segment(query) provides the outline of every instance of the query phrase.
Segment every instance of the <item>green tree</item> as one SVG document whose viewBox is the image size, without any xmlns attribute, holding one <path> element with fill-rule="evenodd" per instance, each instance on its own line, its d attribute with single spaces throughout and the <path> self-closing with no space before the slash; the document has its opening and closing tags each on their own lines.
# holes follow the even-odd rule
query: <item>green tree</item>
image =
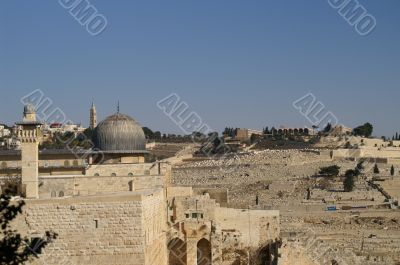
<svg viewBox="0 0 400 265">
<path fill-rule="evenodd" d="M 154 134 L 152 130 L 147 127 L 144 127 L 142 128 L 146 138 L 149 139 L 154 139 Z"/>
<path fill-rule="evenodd" d="M 160 131 L 156 131 L 155 133 L 154 131 L 154 139 L 159 140 L 160 140 L 162 136 L 161 137 L 161 132 Z"/>
<path fill-rule="evenodd" d="M 373 129 L 373 125 L 367 122 L 367 123 L 364 124 L 353 129 L 353 133 L 355 136 L 370 137 L 372 135 Z"/>
<path fill-rule="evenodd" d="M 356 174 L 355 170 L 351 170 L 351 169 L 346 171 L 343 183 L 344 189 L 345 192 L 349 192 L 353 191 L 355 184 L 355 178 Z"/>
<path fill-rule="evenodd" d="M 373 171 L 375 174 L 379 174 L 380 172 L 377 164 L 375 164 Z"/>
<path fill-rule="evenodd" d="M 391 176 L 394 176 L 395 172 L 394 166 L 392 164 L 390 171 Z"/>
<path fill-rule="evenodd" d="M 323 131 L 324 133 L 328 133 L 332 130 L 332 126 L 331 123 L 327 123 L 327 124 L 324 129 Z"/>
<path fill-rule="evenodd" d="M 260 136 L 256 134 L 251 134 L 250 138 L 250 142 L 253 143 L 254 143 L 261 138 L 260 137 Z"/>
<path fill-rule="evenodd" d="M 22 236 L 15 230 L 11 229 L 11 223 L 18 215 L 22 213 L 22 209 L 25 204 L 25 201 L 11 202 L 11 196 L 4 194 L 0 196 L 0 230 L 1 228 L 0 237 L 0 265 L 20 265 L 37 258 L 37 254 L 41 253 L 48 243 L 57 238 L 58 234 L 47 231 L 43 238 L 37 238 L 31 239 Z"/>
</svg>

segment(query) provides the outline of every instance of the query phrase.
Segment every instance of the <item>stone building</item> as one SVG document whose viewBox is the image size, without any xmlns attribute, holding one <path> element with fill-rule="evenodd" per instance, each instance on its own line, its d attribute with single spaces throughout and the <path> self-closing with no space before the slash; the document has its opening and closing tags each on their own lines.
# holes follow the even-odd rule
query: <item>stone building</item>
<svg viewBox="0 0 400 265">
<path fill-rule="evenodd" d="M 242 141 L 248 141 L 250 140 L 252 135 L 262 136 L 264 132 L 257 130 L 242 128 L 237 128 L 236 130 L 236 134 L 235 139 Z"/>
<path fill-rule="evenodd" d="M 30 264 L 40 264 L 44 261 L 48 264 L 100 264 L 161 265 L 256 264 L 252 262 L 258 259 L 261 264 L 277 264 L 280 228 L 279 227 L 279 211 L 271 211 L 227 208 L 221 207 L 218 198 L 214 198 L 205 189 L 201 194 L 195 193 L 191 187 L 179 187 L 171 185 L 171 165 L 163 161 L 152 163 L 145 163 L 145 139 L 143 131 L 139 124 L 129 116 L 119 113 L 113 114 L 97 125 L 94 133 L 93 148 L 89 150 L 38 150 L 38 141 L 41 136 L 40 123 L 36 121 L 33 107 L 27 106 L 24 112 L 24 120 L 20 122 L 18 135 L 22 142 L 21 151 L 0 151 L 0 161 L 1 187 L 3 191 L 8 187 L 10 179 L 21 179 L 17 190 L 25 197 L 26 205 L 22 214 L 14 224 L 18 231 L 33 238 L 41 237 L 47 231 L 54 231 L 59 236 Z"/>
</svg>

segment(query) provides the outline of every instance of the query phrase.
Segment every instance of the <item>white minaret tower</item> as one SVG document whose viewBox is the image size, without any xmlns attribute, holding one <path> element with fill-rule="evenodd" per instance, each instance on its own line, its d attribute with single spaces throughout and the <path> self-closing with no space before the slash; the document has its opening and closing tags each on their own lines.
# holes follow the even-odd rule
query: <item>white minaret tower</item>
<svg viewBox="0 0 400 265">
<path fill-rule="evenodd" d="M 41 135 L 41 130 L 40 128 L 43 123 L 36 121 L 36 113 L 32 105 L 29 104 L 25 106 L 24 111 L 23 121 L 18 123 L 19 127 L 18 132 L 18 137 L 21 142 L 21 164 L 22 186 L 22 190 L 26 198 L 30 198 L 32 199 L 39 198 L 39 169 L 38 171 L 39 163 L 39 143 Z"/>
<path fill-rule="evenodd" d="M 95 106 L 93 101 L 92 100 L 92 105 L 90 111 L 90 128 L 92 129 L 96 128 L 97 124 L 97 114 Z"/>
</svg>

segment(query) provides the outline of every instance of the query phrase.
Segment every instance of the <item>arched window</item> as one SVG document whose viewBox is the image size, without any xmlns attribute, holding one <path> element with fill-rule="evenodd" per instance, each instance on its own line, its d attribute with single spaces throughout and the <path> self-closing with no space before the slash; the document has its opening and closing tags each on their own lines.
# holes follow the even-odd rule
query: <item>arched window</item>
<svg viewBox="0 0 400 265">
<path fill-rule="evenodd" d="M 73 163 L 74 166 L 78 166 L 79 164 L 78 160 L 74 160 Z"/>
<path fill-rule="evenodd" d="M 116 173 L 112 173 L 111 175 L 112 177 L 116 177 L 117 176 Z"/>
<path fill-rule="evenodd" d="M 64 192 L 62 191 L 59 192 L 59 197 L 64 197 Z"/>
<path fill-rule="evenodd" d="M 52 191 L 51 193 L 51 197 L 53 197 L 53 198 L 57 196 L 56 191 Z"/>
<path fill-rule="evenodd" d="M 7 168 L 7 163 L 6 162 L 2 162 L 1 164 L 1 168 L 4 168 L 2 169 Z"/>
<path fill-rule="evenodd" d="M 99 173 L 95 173 L 94 176 L 98 177 L 99 175 Z"/>
<path fill-rule="evenodd" d="M 128 173 L 128 176 L 133 176 L 133 173 Z"/>
<path fill-rule="evenodd" d="M 64 166 L 67 167 L 71 166 L 70 165 L 70 161 L 69 160 L 65 160 L 64 162 Z"/>
</svg>

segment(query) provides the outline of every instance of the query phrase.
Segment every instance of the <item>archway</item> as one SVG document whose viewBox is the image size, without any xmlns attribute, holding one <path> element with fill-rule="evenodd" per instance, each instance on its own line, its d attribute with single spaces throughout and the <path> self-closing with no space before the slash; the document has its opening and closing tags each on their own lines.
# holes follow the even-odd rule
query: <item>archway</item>
<svg viewBox="0 0 400 265">
<path fill-rule="evenodd" d="M 211 265 L 211 244 L 208 240 L 204 239 L 202 239 L 198 242 L 197 247 L 197 264 L 200 265 Z"/>
<path fill-rule="evenodd" d="M 169 259 L 169 265 L 186 265 L 187 263 L 187 246 L 185 242 L 178 238 L 175 238 L 170 241 L 168 245 Z"/>
<path fill-rule="evenodd" d="M 259 250 L 257 260 L 258 264 L 267 265 L 278 265 L 278 249 L 280 245 L 280 242 L 276 241 L 277 242 L 272 242 Z"/>
</svg>

